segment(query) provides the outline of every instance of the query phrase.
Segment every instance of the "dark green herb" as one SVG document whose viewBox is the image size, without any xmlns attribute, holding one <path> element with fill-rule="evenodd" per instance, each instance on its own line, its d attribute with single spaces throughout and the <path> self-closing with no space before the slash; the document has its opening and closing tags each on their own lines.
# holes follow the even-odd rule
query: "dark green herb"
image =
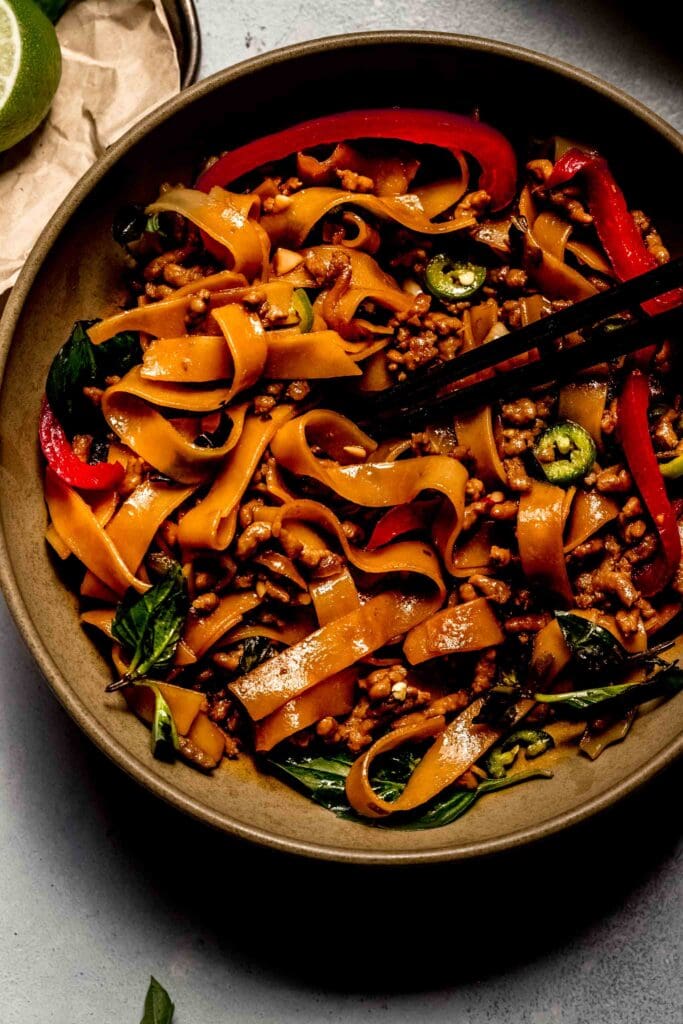
<svg viewBox="0 0 683 1024">
<path fill-rule="evenodd" d="M 121 332 L 104 342 L 94 347 L 97 370 L 98 385 L 103 386 L 108 376 L 123 376 L 136 365 L 142 362 L 142 350 L 137 332 Z"/>
<path fill-rule="evenodd" d="M 496 779 L 505 777 L 508 769 L 514 762 L 521 747 L 525 748 L 525 755 L 527 759 L 533 759 L 539 756 L 554 746 L 554 738 L 546 731 L 522 728 L 513 732 L 488 752 L 481 761 L 481 765 L 490 777 Z"/>
<path fill-rule="evenodd" d="M 176 562 L 162 580 L 141 595 L 130 589 L 118 607 L 112 626 L 112 633 L 130 657 L 129 669 L 123 678 L 109 685 L 107 689 L 111 691 L 145 676 L 152 670 L 162 672 L 170 666 L 180 638 L 188 606 L 185 583 L 181 568 Z"/>
<path fill-rule="evenodd" d="M 243 643 L 242 653 L 240 658 L 239 669 L 240 673 L 248 673 L 267 660 L 274 656 L 278 652 L 273 644 L 267 637 L 259 636 L 254 636 L 246 639 Z"/>
<path fill-rule="evenodd" d="M 89 464 L 96 464 L 102 462 L 107 461 L 109 449 L 109 441 L 103 436 L 93 437 L 93 442 L 90 449 L 88 460 Z"/>
<path fill-rule="evenodd" d="M 94 406 L 84 397 L 83 388 L 96 385 L 97 379 L 97 365 L 93 346 L 86 332 L 96 321 L 81 320 L 74 324 L 70 337 L 60 349 L 53 360 L 47 377 L 46 388 L 47 399 L 53 411 L 62 425 L 68 433 L 74 433 L 87 428 L 94 418 L 95 413 Z"/>
<path fill-rule="evenodd" d="M 153 690 L 155 698 L 155 704 L 151 735 L 151 747 L 154 758 L 171 762 L 175 760 L 175 756 L 179 748 L 179 743 L 177 729 L 169 706 L 159 689 L 155 684 L 149 681 L 135 685 L 145 685 Z"/>
<path fill-rule="evenodd" d="M 117 243 L 125 247 L 140 240 L 143 234 L 157 234 L 162 240 L 167 237 L 159 218 L 159 214 L 147 215 L 143 206 L 139 204 L 127 204 L 120 208 L 114 218 L 112 226 L 112 236 Z"/>
<path fill-rule="evenodd" d="M 593 675 L 608 675 L 625 668 L 630 668 L 639 663 L 663 666 L 667 665 L 657 656 L 672 646 L 672 642 L 667 642 L 647 651 L 631 654 L 623 647 L 610 631 L 601 626 L 571 612 L 556 611 L 555 615 L 566 643 L 570 649 L 575 664 L 585 673 Z"/>
<path fill-rule="evenodd" d="M 46 392 L 49 404 L 62 425 L 69 434 L 93 429 L 101 419 L 101 415 L 94 405 L 83 394 L 84 387 L 105 386 L 106 378 L 113 375 L 123 375 L 142 360 L 142 352 L 137 332 L 121 332 L 100 345 L 94 346 L 86 331 L 99 321 L 82 319 L 74 324 L 70 337 L 57 353 L 51 365 L 46 382 Z"/>
<path fill-rule="evenodd" d="M 112 236 L 118 244 L 125 247 L 129 243 L 137 241 L 144 231 L 147 219 L 144 209 L 140 204 L 126 204 L 117 211 L 112 224 Z"/>
<path fill-rule="evenodd" d="M 481 795 L 533 778 L 549 778 L 549 773 L 536 770 L 524 772 L 499 780 L 485 780 L 474 791 L 451 786 L 418 811 L 393 816 L 388 820 L 364 818 L 356 814 L 346 799 L 345 784 L 353 760 L 346 752 L 331 756 L 290 748 L 270 754 L 266 762 L 288 781 L 294 781 L 310 799 L 334 812 L 337 816 L 377 827 L 409 829 L 424 829 L 442 826 L 454 821 L 468 810 Z M 373 787 L 380 798 L 391 801 L 400 795 L 420 759 L 422 751 L 405 748 L 379 759 L 372 781 Z"/>
<path fill-rule="evenodd" d="M 419 830 L 442 826 L 452 823 L 465 813 L 484 795 L 508 788 L 527 781 L 552 778 L 552 773 L 539 769 L 531 769 L 498 779 L 483 780 L 474 790 L 452 787 L 435 799 L 419 817 L 397 825 L 405 829 Z"/>
<path fill-rule="evenodd" d="M 145 999 L 143 1017 L 140 1024 L 172 1024 L 175 1007 L 166 991 L 152 975 Z"/>
<path fill-rule="evenodd" d="M 516 705 L 522 695 L 516 676 L 507 673 L 500 677 L 496 685 L 486 692 L 483 699 L 482 707 L 474 719 L 475 724 L 486 724 L 503 729 L 508 728 L 513 725 L 516 717 Z"/>
<path fill-rule="evenodd" d="M 683 672 L 676 664 L 669 668 L 661 671 L 642 683 L 635 682 L 611 685 L 576 691 L 548 694 L 538 693 L 534 695 L 537 701 L 548 704 L 561 704 L 564 709 L 570 709 L 584 713 L 598 711 L 602 714 L 609 710 L 633 707 L 656 698 L 673 696 L 683 689 Z"/>
</svg>

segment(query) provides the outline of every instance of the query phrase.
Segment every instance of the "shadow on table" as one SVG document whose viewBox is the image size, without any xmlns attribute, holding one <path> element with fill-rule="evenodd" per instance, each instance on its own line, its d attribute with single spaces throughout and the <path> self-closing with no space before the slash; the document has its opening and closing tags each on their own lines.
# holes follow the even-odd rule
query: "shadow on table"
<svg viewBox="0 0 683 1024">
<path fill-rule="evenodd" d="M 245 970 L 268 970 L 296 982 L 348 993 L 412 992 L 478 981 L 513 969 L 570 943 L 575 935 L 612 915 L 635 894 L 675 851 L 681 817 L 674 812 L 683 782 L 683 766 L 674 766 L 643 790 L 591 822 L 535 846 L 480 862 L 393 869 L 349 867 L 289 857 L 230 839 L 180 815 L 139 788 L 84 741 L 68 723 L 83 748 L 82 759 L 99 814 L 105 818 L 124 876 L 135 875 L 156 916 L 167 912 L 189 932 Z"/>
</svg>

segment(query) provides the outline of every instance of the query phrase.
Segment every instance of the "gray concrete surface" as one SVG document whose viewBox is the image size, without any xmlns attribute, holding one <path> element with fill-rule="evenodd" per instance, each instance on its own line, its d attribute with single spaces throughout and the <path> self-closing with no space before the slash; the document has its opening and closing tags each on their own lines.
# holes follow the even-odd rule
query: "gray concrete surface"
<svg viewBox="0 0 683 1024">
<path fill-rule="evenodd" d="M 674 770 L 603 818 L 558 841 L 484 865 L 387 874 L 296 862 L 228 841 L 191 823 L 145 795 L 92 748 L 49 695 L 2 606 L 0 610 L 0 923 L 0 1024 L 137 1024 L 149 973 L 166 984 L 177 1004 L 176 1024 L 302 1024 L 377 1021 L 430 1024 L 679 1024 L 681 1017 L 681 769 Z M 589 0 L 569 5 L 559 0 L 441 0 L 420 6 L 406 0 L 368 0 L 362 3 L 198 0 L 204 36 L 203 75 L 262 50 L 317 36 L 354 29 L 427 27 L 504 38 L 556 55 L 602 75 L 633 93 L 679 127 L 683 127 L 678 41 L 664 22 L 664 4 L 616 5 Z"/>
</svg>

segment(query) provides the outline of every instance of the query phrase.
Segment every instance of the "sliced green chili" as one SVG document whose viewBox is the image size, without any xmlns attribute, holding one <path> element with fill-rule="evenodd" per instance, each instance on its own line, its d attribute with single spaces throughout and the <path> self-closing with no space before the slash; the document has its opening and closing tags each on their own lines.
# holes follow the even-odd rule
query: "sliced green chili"
<svg viewBox="0 0 683 1024">
<path fill-rule="evenodd" d="M 297 289 L 293 292 L 292 299 L 292 306 L 299 320 L 299 324 L 301 333 L 308 333 L 312 330 L 314 316 L 313 309 L 305 289 Z"/>
<path fill-rule="evenodd" d="M 490 778 L 498 779 L 505 776 L 507 768 L 513 764 L 521 747 L 525 748 L 525 758 L 530 759 L 538 757 L 554 746 L 554 738 L 548 733 L 540 729 L 522 728 L 512 733 L 490 751 L 480 763 Z"/>
<path fill-rule="evenodd" d="M 659 468 L 663 476 L 667 479 L 677 479 L 683 476 L 683 455 L 676 457 L 668 462 L 660 464 Z"/>
<path fill-rule="evenodd" d="M 584 477 L 593 466 L 596 456 L 596 446 L 590 434 L 580 425 L 572 421 L 562 421 L 545 430 L 538 439 L 534 447 L 534 453 L 548 481 L 559 486 L 567 486 Z"/>
<path fill-rule="evenodd" d="M 472 295 L 484 284 L 486 276 L 486 268 L 466 261 L 457 260 L 446 254 L 442 253 L 434 256 L 428 262 L 425 272 L 425 282 L 428 289 L 435 297 L 448 301 L 456 301 L 466 299 Z"/>
</svg>

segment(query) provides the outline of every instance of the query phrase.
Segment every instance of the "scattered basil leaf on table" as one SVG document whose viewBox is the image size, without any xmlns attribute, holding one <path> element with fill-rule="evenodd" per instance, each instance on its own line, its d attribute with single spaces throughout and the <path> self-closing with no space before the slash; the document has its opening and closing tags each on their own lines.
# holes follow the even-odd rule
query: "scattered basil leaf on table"
<svg viewBox="0 0 683 1024">
<path fill-rule="evenodd" d="M 349 754 L 342 753 L 331 756 L 290 748 L 269 754 L 267 764 L 288 781 L 294 781 L 310 799 L 332 811 L 339 817 L 376 827 L 418 830 L 443 826 L 451 823 L 464 814 L 483 795 L 530 779 L 549 778 L 549 773 L 536 769 L 519 773 L 500 779 L 483 780 L 474 791 L 451 786 L 418 811 L 405 813 L 387 820 L 366 818 L 356 814 L 346 799 L 345 785 L 353 760 Z M 421 758 L 414 750 L 399 750 L 378 759 L 378 767 L 373 774 L 372 785 L 379 797 L 386 800 L 397 799 Z"/>
<path fill-rule="evenodd" d="M 188 598 L 182 570 L 178 563 L 174 563 L 160 582 L 141 595 L 130 589 L 118 606 L 112 625 L 112 634 L 119 641 L 130 658 L 128 671 L 122 679 L 109 685 L 108 690 L 112 691 L 147 675 L 151 670 L 162 671 L 168 668 L 172 662 L 182 631 L 188 607 Z"/>
<path fill-rule="evenodd" d="M 582 690 L 547 694 L 537 693 L 533 696 L 536 701 L 547 704 L 561 704 L 563 708 L 582 712 L 598 710 L 602 713 L 608 708 L 619 707 L 632 707 L 660 697 L 670 697 L 683 690 L 683 671 L 674 665 L 669 668 L 661 671 L 642 683 L 635 682 L 611 685 Z"/>
<path fill-rule="evenodd" d="M 175 1007 L 163 986 L 152 976 L 150 980 L 150 984 L 145 999 L 143 1017 L 140 1024 L 172 1024 Z"/>
</svg>

